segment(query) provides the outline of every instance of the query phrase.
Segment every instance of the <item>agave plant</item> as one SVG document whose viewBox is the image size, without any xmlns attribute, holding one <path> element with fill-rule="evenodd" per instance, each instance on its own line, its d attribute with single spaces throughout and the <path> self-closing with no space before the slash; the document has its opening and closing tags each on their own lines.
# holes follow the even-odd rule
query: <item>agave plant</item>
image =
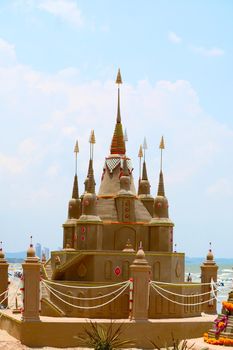
<svg viewBox="0 0 233 350">
<path fill-rule="evenodd" d="M 133 342 L 129 340 L 123 340 L 122 338 L 124 324 L 120 324 L 119 326 L 114 325 L 114 322 L 111 321 L 110 325 L 107 328 L 95 322 L 90 321 L 90 327 L 84 327 L 84 333 L 76 337 L 79 341 L 82 346 L 94 348 L 96 350 L 108 350 L 119 349 L 126 346 L 131 347 L 135 346 Z"/>
</svg>

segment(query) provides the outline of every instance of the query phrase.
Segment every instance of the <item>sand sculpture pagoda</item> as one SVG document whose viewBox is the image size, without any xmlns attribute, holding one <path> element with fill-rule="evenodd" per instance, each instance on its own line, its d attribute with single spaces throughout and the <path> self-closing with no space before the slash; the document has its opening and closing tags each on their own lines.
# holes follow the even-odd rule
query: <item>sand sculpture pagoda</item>
<svg viewBox="0 0 233 350">
<path fill-rule="evenodd" d="M 185 292 L 184 277 L 184 253 L 179 253 L 173 250 L 173 222 L 169 219 L 168 208 L 168 200 L 166 196 L 161 162 L 157 195 L 153 197 L 150 192 L 150 183 L 148 178 L 145 157 L 140 146 L 139 157 L 142 162 L 142 170 L 139 177 L 137 192 L 134 183 L 132 162 L 126 150 L 126 140 L 123 130 L 120 105 L 120 87 L 122 80 L 120 71 L 118 71 L 116 82 L 118 86 L 118 98 L 116 122 L 109 153 L 105 159 L 99 191 L 96 193 L 94 173 L 93 148 L 95 141 L 95 136 L 93 130 L 90 139 L 90 156 L 86 179 L 84 185 L 84 192 L 80 197 L 79 192 L 77 170 L 74 176 L 72 196 L 68 205 L 68 217 L 63 226 L 63 250 L 52 252 L 51 259 L 45 266 L 45 272 L 46 278 L 67 286 L 66 291 L 70 296 L 70 302 L 75 293 L 68 285 L 90 286 L 107 284 L 124 281 L 130 278 L 130 266 L 133 262 L 140 243 L 146 255 L 146 259 L 151 267 L 151 280 L 179 284 L 172 291 Z M 115 304 L 100 309 L 82 310 L 65 305 L 53 295 L 44 295 L 43 313 L 71 316 L 128 318 L 128 304 L 129 294 L 127 290 Z M 156 293 L 151 293 L 149 314 L 150 318 L 163 317 L 186 317 L 200 314 L 202 310 L 200 306 L 194 307 L 169 303 Z M 198 301 L 194 294 L 202 292 L 200 286 L 195 286 L 187 292 L 193 292 L 193 301 Z M 92 292 L 79 289 L 76 296 L 92 296 Z M 164 147 L 164 140 L 162 139 L 160 144 L 161 154 Z M 75 147 L 76 161 L 77 165 L 78 142 Z M 82 305 L 92 305 L 91 302 L 84 301 Z M 144 143 L 144 153 L 146 148 Z"/>
</svg>

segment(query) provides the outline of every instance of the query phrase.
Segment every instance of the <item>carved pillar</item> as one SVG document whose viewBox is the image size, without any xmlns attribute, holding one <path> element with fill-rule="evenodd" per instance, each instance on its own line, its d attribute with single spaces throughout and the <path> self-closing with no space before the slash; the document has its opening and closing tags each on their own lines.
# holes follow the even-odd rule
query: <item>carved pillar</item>
<svg viewBox="0 0 233 350">
<path fill-rule="evenodd" d="M 39 259 L 35 255 L 35 251 L 33 248 L 32 243 L 27 252 L 27 257 L 25 261 L 22 265 L 23 269 L 24 283 L 24 307 L 22 317 L 23 321 L 31 322 L 40 321 L 39 313 L 40 293 L 40 266 Z"/>
<path fill-rule="evenodd" d="M 211 292 L 211 286 L 209 285 L 204 285 L 207 283 L 211 283 L 212 278 L 214 282 L 217 282 L 217 275 L 218 267 L 215 262 L 214 259 L 211 249 L 210 249 L 207 255 L 206 260 L 201 266 L 201 283 L 203 283 L 202 288 L 202 293 L 206 293 L 209 292 L 209 293 L 202 296 L 203 301 L 207 300 L 205 301 L 207 302 L 202 305 L 202 311 L 203 311 L 210 314 L 216 314 L 217 312 L 216 298 L 208 302 L 213 296 Z M 216 291 L 215 294 L 217 293 Z"/>
<path fill-rule="evenodd" d="M 2 248 L 0 248 L 0 294 L 1 294 L 8 289 L 8 268 L 9 264 L 7 262 L 5 258 L 5 256 L 2 250 Z M 7 294 L 2 294 L 4 295 L 0 296 L 0 304 L 7 308 L 8 305 L 8 298 L 5 299 L 6 295 Z"/>
<path fill-rule="evenodd" d="M 130 266 L 131 276 L 133 279 L 133 302 L 132 315 L 132 319 L 137 320 L 148 320 L 149 298 L 149 286 L 151 267 L 145 258 L 145 254 L 142 248 L 139 249 L 136 255 L 136 259 L 134 260 L 132 265 Z"/>
</svg>

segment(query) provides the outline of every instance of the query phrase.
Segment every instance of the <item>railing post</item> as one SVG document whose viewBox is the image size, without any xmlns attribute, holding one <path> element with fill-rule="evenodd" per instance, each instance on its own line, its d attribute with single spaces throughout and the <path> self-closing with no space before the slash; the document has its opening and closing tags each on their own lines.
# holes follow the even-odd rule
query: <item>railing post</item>
<svg viewBox="0 0 233 350">
<path fill-rule="evenodd" d="M 210 249 L 207 255 L 206 259 L 201 266 L 201 283 L 203 283 L 202 288 L 202 293 L 208 293 L 203 296 L 203 301 L 207 302 L 203 304 L 202 309 L 205 313 L 212 314 L 216 314 L 217 312 L 217 304 L 215 299 L 212 300 L 208 302 L 213 296 L 211 290 L 211 285 L 207 285 L 212 281 L 217 282 L 217 276 L 218 266 L 216 265 L 212 251 Z M 214 293 L 217 294 L 217 292 Z"/>
<path fill-rule="evenodd" d="M 149 300 L 149 287 L 151 267 L 145 258 L 145 254 L 141 246 L 137 253 L 132 265 L 130 266 L 131 276 L 133 279 L 133 291 L 132 320 L 148 320 Z"/>
<path fill-rule="evenodd" d="M 1 294 L 8 289 L 8 268 L 9 264 L 7 262 L 5 258 L 5 255 L 1 247 L 0 250 L 0 294 Z M 4 307 L 6 308 L 8 305 L 8 296 L 6 299 L 6 293 L 1 296 L 0 297 L 0 304 Z"/>
<path fill-rule="evenodd" d="M 39 313 L 40 295 L 40 266 L 39 259 L 35 255 L 35 251 L 32 244 L 31 244 L 27 252 L 27 257 L 25 261 L 22 265 L 23 269 L 24 287 L 24 303 L 22 315 L 22 320 L 24 321 L 31 322 L 40 321 Z"/>
</svg>

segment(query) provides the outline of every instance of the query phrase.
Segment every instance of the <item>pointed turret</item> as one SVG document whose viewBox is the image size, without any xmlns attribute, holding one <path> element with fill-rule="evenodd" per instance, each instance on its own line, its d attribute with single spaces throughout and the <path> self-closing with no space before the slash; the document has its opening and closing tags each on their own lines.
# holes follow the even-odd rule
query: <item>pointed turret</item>
<svg viewBox="0 0 233 350">
<path fill-rule="evenodd" d="M 150 249 L 153 250 L 172 252 L 173 250 L 173 228 L 174 224 L 169 218 L 168 210 L 169 204 L 168 206 L 168 201 L 165 195 L 163 175 L 162 168 L 162 152 L 164 148 L 164 141 L 163 136 L 159 147 L 161 151 L 160 170 L 158 189 L 157 195 L 154 201 L 153 216 L 150 222 L 151 230 L 151 238 Z"/>
<path fill-rule="evenodd" d="M 90 156 L 88 170 L 87 177 L 85 181 L 85 190 L 84 194 L 82 198 L 82 214 L 79 220 L 81 222 L 86 221 L 84 222 L 94 221 L 98 222 L 101 221 L 99 217 L 96 213 L 96 202 L 95 185 L 96 185 L 94 177 L 93 160 L 94 149 L 94 145 L 96 141 L 95 139 L 94 130 L 92 130 L 91 133 L 89 140 L 90 146 Z"/>
<path fill-rule="evenodd" d="M 142 199 L 145 197 L 153 198 L 150 195 L 150 184 L 148 180 L 147 170 L 146 165 L 145 156 L 145 152 L 147 148 L 146 138 L 144 138 L 143 147 L 141 144 L 139 151 L 138 156 L 140 160 L 139 167 L 139 179 L 138 196 Z M 141 158 L 144 156 L 142 171 L 142 175 L 141 172 Z M 151 210 L 149 210 L 147 204 L 146 206 L 150 213 Z M 144 149 L 144 153 L 142 149 L 142 147 Z"/>
<path fill-rule="evenodd" d="M 139 198 L 150 214 L 152 217 L 153 213 L 154 198 L 150 195 L 150 188 L 151 186 L 149 181 L 148 180 L 147 170 L 146 166 L 146 162 L 144 159 L 143 163 L 142 176 L 141 180 L 139 177 L 138 198 L 139 196 Z"/>
<path fill-rule="evenodd" d="M 75 174 L 74 179 L 73 187 L 72 196 L 73 199 L 78 199 L 79 197 L 78 183 L 78 179 L 77 174 Z"/>
<path fill-rule="evenodd" d="M 98 195 L 102 197 L 114 197 L 118 193 L 121 188 L 120 183 L 120 178 L 122 175 L 122 164 L 123 160 L 126 156 L 126 143 L 128 139 L 127 131 L 123 132 L 123 129 L 121 121 L 120 98 L 120 84 L 122 84 L 122 80 L 120 70 L 118 72 L 116 80 L 116 84 L 118 84 L 118 93 L 117 114 L 115 128 L 111 143 L 110 153 L 105 159 L 101 181 Z M 133 168 L 131 161 L 129 157 L 127 157 L 127 164 L 130 180 L 130 191 L 136 195 L 132 172 Z"/>
<path fill-rule="evenodd" d="M 163 151 L 165 147 L 164 144 L 164 140 L 162 136 L 161 140 L 160 145 L 159 147 L 161 151 L 160 170 L 159 180 L 157 196 L 155 199 L 154 204 L 154 216 L 152 217 L 159 218 L 169 218 L 168 211 L 168 201 L 166 197 L 165 198 L 164 182 L 162 168 L 162 151 Z"/>
<path fill-rule="evenodd" d="M 164 182 L 163 177 L 163 173 L 161 169 L 159 176 L 158 192 L 157 193 L 158 196 L 162 196 L 165 197 Z"/>
<path fill-rule="evenodd" d="M 122 84 L 122 80 L 120 70 L 119 68 L 116 80 L 116 84 L 118 84 L 118 97 L 117 114 L 116 123 L 114 132 L 112 140 L 110 152 L 111 154 L 115 154 L 124 155 L 126 151 L 125 148 L 125 140 L 122 126 L 121 121 L 120 102 L 120 84 Z"/>
<path fill-rule="evenodd" d="M 63 248 L 66 248 L 68 246 L 74 248 L 76 243 L 75 240 L 75 225 L 81 214 L 81 201 L 79 197 L 78 181 L 77 170 L 77 155 L 79 152 L 78 142 L 77 140 L 74 148 L 75 158 L 75 172 L 73 186 L 72 193 L 72 197 L 69 202 L 68 205 L 68 217 L 67 221 L 63 224 L 63 231 L 64 229 L 63 238 Z"/>
<path fill-rule="evenodd" d="M 77 155 L 79 151 L 78 142 L 77 140 L 74 148 L 75 158 L 75 172 L 73 185 L 72 196 L 71 200 L 69 201 L 68 210 L 68 219 L 78 219 L 81 213 L 81 204 L 79 196 L 78 184 L 77 167 Z"/>
<path fill-rule="evenodd" d="M 148 178 L 146 164 L 145 159 L 143 162 L 142 177 L 142 179 L 139 179 L 139 185 L 138 194 L 141 200 L 144 197 L 148 196 L 152 198 L 150 195 L 150 184 L 148 180 Z"/>
<path fill-rule="evenodd" d="M 94 160 L 90 159 L 89 164 L 87 182 L 87 192 L 89 193 L 93 193 L 94 195 L 95 191 L 95 185 L 96 185 L 94 177 L 93 162 L 93 161 Z"/>
<path fill-rule="evenodd" d="M 143 180 L 148 180 L 147 171 L 146 167 L 146 163 L 144 160 L 143 164 L 142 179 Z"/>
</svg>

